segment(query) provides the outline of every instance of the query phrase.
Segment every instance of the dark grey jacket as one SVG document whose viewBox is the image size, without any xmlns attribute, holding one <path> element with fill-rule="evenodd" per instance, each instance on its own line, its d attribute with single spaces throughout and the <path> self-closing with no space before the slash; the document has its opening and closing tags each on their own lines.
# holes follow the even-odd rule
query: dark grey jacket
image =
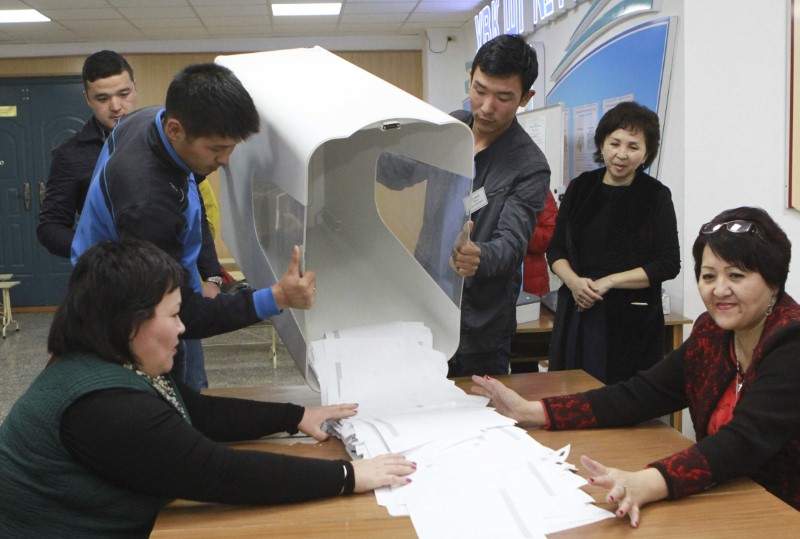
<svg viewBox="0 0 800 539">
<path fill-rule="evenodd" d="M 458 353 L 484 352 L 495 349 L 503 338 L 514 336 L 516 329 L 516 301 L 521 287 L 521 265 L 539 214 L 543 208 L 550 181 L 550 170 L 544 154 L 523 129 L 515 118 L 510 127 L 489 146 L 475 155 L 475 177 L 472 192 L 484 187 L 488 205 L 471 214 L 474 226 L 471 238 L 481 249 L 481 261 L 475 276 L 465 280 L 462 299 L 461 336 Z M 474 119 L 469 111 L 454 111 L 451 115 L 471 126 Z"/>
</svg>

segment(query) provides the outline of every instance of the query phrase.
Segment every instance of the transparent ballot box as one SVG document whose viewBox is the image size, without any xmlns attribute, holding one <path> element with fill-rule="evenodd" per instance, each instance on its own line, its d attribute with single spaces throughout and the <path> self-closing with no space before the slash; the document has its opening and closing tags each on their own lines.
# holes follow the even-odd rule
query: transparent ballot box
<svg viewBox="0 0 800 539">
<path fill-rule="evenodd" d="M 313 386 L 307 363 L 308 343 L 322 338 L 326 332 L 397 321 L 422 322 L 432 330 L 434 348 L 450 357 L 458 347 L 462 280 L 449 264 L 449 256 L 468 217 L 467 207 L 473 176 L 473 137 L 468 127 L 445 113 L 319 47 L 217 57 L 216 62 L 233 70 L 253 97 L 261 119 L 261 131 L 236 147 L 227 166 L 221 168 L 221 205 L 223 238 L 250 284 L 259 288 L 272 285 L 286 270 L 294 244 L 304 249 L 304 267 L 316 272 L 316 303 L 309 311 L 291 309 L 271 319 L 291 355 Z"/>
</svg>

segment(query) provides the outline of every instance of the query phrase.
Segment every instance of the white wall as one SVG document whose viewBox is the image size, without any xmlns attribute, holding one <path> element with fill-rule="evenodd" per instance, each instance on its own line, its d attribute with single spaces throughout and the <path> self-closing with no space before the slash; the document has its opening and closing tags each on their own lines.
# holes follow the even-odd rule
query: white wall
<svg viewBox="0 0 800 539">
<path fill-rule="evenodd" d="M 789 79 L 788 0 L 759 2 L 756 9 L 750 0 L 727 0 L 724 4 L 714 0 L 692 0 L 685 3 L 685 47 L 691 54 L 686 55 L 685 96 L 685 228 L 692 233 L 722 210 L 743 205 L 760 206 L 775 218 L 794 242 L 795 270 L 790 272 L 786 288 L 795 298 L 800 296 L 800 272 L 796 269 L 800 242 L 800 212 L 786 209 L 785 187 L 788 176 L 788 95 Z M 704 310 L 692 276 L 685 279 L 686 314 L 695 317 Z M 691 243 L 683 246 L 684 258 L 690 257 Z"/>
<path fill-rule="evenodd" d="M 465 68 L 465 63 L 471 64 L 476 48 L 476 43 L 474 35 L 474 26 L 471 22 L 459 29 L 427 29 L 428 40 L 422 50 L 423 56 L 424 99 L 430 104 L 447 113 L 462 108 L 462 101 L 467 95 L 464 82 L 468 79 L 468 67 Z M 446 43 L 446 36 L 455 36 L 455 42 Z"/>
</svg>

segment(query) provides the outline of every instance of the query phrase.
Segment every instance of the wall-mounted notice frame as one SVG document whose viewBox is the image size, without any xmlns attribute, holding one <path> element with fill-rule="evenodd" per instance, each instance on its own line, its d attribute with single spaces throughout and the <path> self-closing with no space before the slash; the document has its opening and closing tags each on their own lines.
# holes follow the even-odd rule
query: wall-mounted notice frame
<svg viewBox="0 0 800 539">
<path fill-rule="evenodd" d="M 546 156 L 551 172 L 551 182 L 550 187 L 558 193 L 564 191 L 561 187 L 563 174 L 565 139 L 563 107 L 559 104 L 552 106 L 518 113 L 517 118 L 520 124 Z"/>
<path fill-rule="evenodd" d="M 792 0 L 792 13 L 790 19 L 791 30 L 790 34 L 791 48 L 790 104 L 789 153 L 789 178 L 787 184 L 787 207 L 800 211 L 800 18 L 800 0 Z"/>
<path fill-rule="evenodd" d="M 615 34 L 605 36 L 602 41 L 567 69 L 555 83 L 547 97 L 548 106 L 559 103 L 564 106 L 564 126 L 567 138 L 563 181 L 564 185 L 580 173 L 598 166 L 591 158 L 594 151 L 594 128 L 604 112 L 619 102 L 633 100 L 657 112 L 662 122 L 662 138 L 664 137 L 663 124 L 666 113 L 677 22 L 677 17 L 667 17 L 652 20 Z M 658 156 L 650 168 L 650 174 L 658 176 L 659 162 Z"/>
</svg>

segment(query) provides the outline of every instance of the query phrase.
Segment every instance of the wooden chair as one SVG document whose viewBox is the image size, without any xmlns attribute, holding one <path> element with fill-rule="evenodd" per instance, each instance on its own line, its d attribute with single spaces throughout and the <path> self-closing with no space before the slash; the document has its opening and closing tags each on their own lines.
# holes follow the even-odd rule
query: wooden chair
<svg viewBox="0 0 800 539">
<path fill-rule="evenodd" d="M 2 302 L 0 305 L 2 308 L 2 339 L 6 338 L 7 327 L 13 323 L 15 325 L 16 331 L 19 331 L 19 324 L 13 319 L 13 315 L 11 310 L 10 289 L 20 284 L 20 281 L 12 281 L 8 280 L 14 275 L 8 274 L 2 274 L 0 277 L 0 290 L 2 290 Z"/>
</svg>

